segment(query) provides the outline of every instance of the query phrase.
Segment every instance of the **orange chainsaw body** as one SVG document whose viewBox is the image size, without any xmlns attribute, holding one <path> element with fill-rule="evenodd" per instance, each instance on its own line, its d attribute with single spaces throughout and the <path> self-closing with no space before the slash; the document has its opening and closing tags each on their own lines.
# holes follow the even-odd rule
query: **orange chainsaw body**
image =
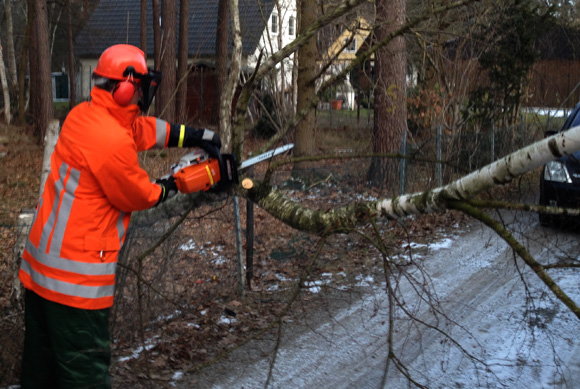
<svg viewBox="0 0 580 389">
<path fill-rule="evenodd" d="M 200 191 L 206 191 L 221 180 L 220 167 L 218 160 L 210 158 L 202 162 L 184 167 L 173 174 L 179 191 L 183 193 L 192 193 Z"/>
<path fill-rule="evenodd" d="M 206 192 L 211 189 L 215 191 L 220 191 L 228 188 L 230 185 L 238 183 L 238 173 L 236 169 L 236 160 L 232 154 L 218 154 L 215 156 L 211 156 L 203 150 L 195 147 L 192 151 L 183 156 L 179 162 L 171 167 L 171 172 L 178 190 L 183 193 Z"/>
</svg>

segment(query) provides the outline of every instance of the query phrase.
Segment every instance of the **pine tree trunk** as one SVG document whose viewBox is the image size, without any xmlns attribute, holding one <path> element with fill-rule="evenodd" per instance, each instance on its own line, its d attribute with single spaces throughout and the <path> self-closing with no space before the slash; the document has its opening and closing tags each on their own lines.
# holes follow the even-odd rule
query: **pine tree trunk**
<svg viewBox="0 0 580 389">
<path fill-rule="evenodd" d="M 73 37 L 72 26 L 72 13 L 71 0 L 67 0 L 66 4 L 67 10 L 67 34 L 68 56 L 68 64 L 69 72 L 68 76 L 69 82 L 69 109 L 72 109 L 76 104 L 76 77 L 74 61 Z"/>
<path fill-rule="evenodd" d="M 295 145 L 294 152 L 296 157 L 310 156 L 316 154 L 316 121 L 315 112 L 312 108 L 312 97 L 315 96 L 315 86 L 314 79 L 316 75 L 316 62 L 318 55 L 315 35 L 313 36 L 297 52 L 297 62 L 298 66 L 297 77 L 297 103 L 296 110 L 299 115 L 304 112 L 308 112 L 296 127 L 295 134 Z M 301 0 L 298 18 L 299 20 L 299 34 L 304 31 L 316 21 L 318 13 L 316 8 L 317 0 Z M 310 170 L 314 168 L 316 164 L 312 162 L 299 162 L 294 165 L 293 176 L 299 176 L 306 177 L 310 175 Z"/>
<path fill-rule="evenodd" d="M 11 120 L 10 99 L 9 87 L 7 81 L 6 72 L 3 55 L 2 45 L 0 41 L 0 84 L 2 88 L 3 93 L 4 107 L 4 113 L 6 124 L 10 124 Z"/>
<path fill-rule="evenodd" d="M 375 72 L 376 78 L 373 135 L 373 152 L 382 154 L 399 152 L 403 133 L 407 131 L 406 92 L 406 47 L 404 35 L 392 40 L 387 46 L 376 53 Z M 377 5 L 377 28 L 376 33 L 378 42 L 402 26 L 405 22 L 406 11 L 405 0 L 378 0 Z M 399 188 L 398 162 L 392 159 L 373 157 L 367 176 L 369 184 L 376 187 L 389 188 L 393 190 Z"/>
<path fill-rule="evenodd" d="M 232 110 L 234 95 L 239 85 L 239 80 L 241 71 L 242 53 L 242 36 L 239 11 L 238 0 L 230 0 L 230 7 L 229 11 L 232 28 L 233 46 L 229 73 L 226 80 L 225 87 L 222 91 L 221 96 L 219 110 L 219 120 L 220 136 L 222 140 L 222 150 L 228 152 L 233 151 L 237 157 L 240 161 L 243 154 L 244 133 L 243 130 L 239 132 L 239 138 L 234 151 L 234 139 L 232 129 Z"/>
<path fill-rule="evenodd" d="M 218 12 L 216 38 L 216 74 L 214 87 L 213 106 L 211 118 L 211 124 L 215 124 L 220 125 L 220 114 L 221 100 L 223 93 L 223 88 L 226 82 L 228 71 L 227 67 L 228 57 L 229 16 L 229 0 L 219 0 L 218 5 Z M 223 133 L 224 129 L 219 127 L 220 134 Z"/>
<path fill-rule="evenodd" d="M 34 4 L 36 0 L 28 0 L 28 21 L 30 29 L 28 39 L 29 39 L 28 52 L 28 65 L 29 81 L 28 94 L 29 104 L 28 115 L 33 118 L 36 118 L 38 114 L 38 110 L 39 100 L 37 91 L 38 77 L 38 69 L 37 36 L 37 28 L 35 18 L 35 11 Z M 35 135 L 38 136 L 36 132 L 38 128 L 34 128 Z M 23 87 L 20 91 L 24 91 Z"/>
<path fill-rule="evenodd" d="M 7 50 L 9 83 L 11 89 L 14 89 L 17 83 L 17 74 L 16 59 L 14 45 L 12 13 L 11 1 L 5 1 L 5 7 L 6 29 L 7 32 L 6 39 L 7 40 L 6 45 Z"/>
<path fill-rule="evenodd" d="M 36 118 L 36 124 L 39 143 L 43 141 L 49 122 L 53 117 L 53 98 L 52 93 L 51 70 L 48 23 L 47 2 L 42 0 L 35 0 L 34 3 L 36 27 L 37 57 L 38 62 L 37 73 L 37 82 L 35 91 L 38 95 L 38 114 Z"/>
<path fill-rule="evenodd" d="M 175 1 L 162 1 L 161 7 L 162 21 L 162 42 L 161 44 L 163 56 L 161 59 L 161 71 L 163 75 L 163 80 L 160 85 L 157 95 L 161 103 L 161 112 L 156 113 L 156 115 L 170 122 L 175 122 L 175 104 L 174 93 L 176 86 L 176 51 L 177 39 L 176 35 L 177 31 L 177 5 Z"/>
<path fill-rule="evenodd" d="M 189 9 L 189 1 L 181 0 L 180 5 L 179 32 L 178 68 L 177 71 L 178 90 L 177 94 L 176 115 L 177 120 L 181 123 L 186 123 L 188 114 L 187 111 L 187 87 L 188 67 L 187 63 L 188 57 L 188 45 L 189 25 L 188 21 Z"/>
<path fill-rule="evenodd" d="M 152 24 L 154 43 L 154 67 L 157 71 L 161 69 L 161 36 L 160 17 L 160 13 L 159 0 L 152 0 Z M 163 108 L 163 104 L 158 95 L 155 99 L 155 114 L 157 115 L 161 112 Z M 156 92 L 159 96 L 160 91 Z"/>
</svg>

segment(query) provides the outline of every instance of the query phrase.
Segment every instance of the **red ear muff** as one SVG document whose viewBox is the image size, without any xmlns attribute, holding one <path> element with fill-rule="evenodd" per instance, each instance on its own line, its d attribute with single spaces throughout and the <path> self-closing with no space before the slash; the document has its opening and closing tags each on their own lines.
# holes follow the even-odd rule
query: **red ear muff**
<svg viewBox="0 0 580 389">
<path fill-rule="evenodd" d="M 130 81 L 120 81 L 117 85 L 113 92 L 112 92 L 114 100 L 121 106 L 125 106 L 129 105 L 135 93 L 136 89 L 135 84 Z"/>
</svg>

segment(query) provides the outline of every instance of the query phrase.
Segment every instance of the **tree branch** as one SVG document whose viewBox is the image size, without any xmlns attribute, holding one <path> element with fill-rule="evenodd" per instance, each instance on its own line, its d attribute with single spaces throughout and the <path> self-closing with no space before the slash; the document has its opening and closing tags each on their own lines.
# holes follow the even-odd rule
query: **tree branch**
<svg viewBox="0 0 580 389">
<path fill-rule="evenodd" d="M 453 201 L 448 204 L 450 208 L 459 210 L 479 220 L 496 232 L 518 255 L 526 264 L 554 294 L 562 302 L 580 319 L 580 308 L 556 283 L 548 274 L 543 266 L 535 260 L 527 250 L 505 227 L 485 213 L 463 202 Z"/>
<path fill-rule="evenodd" d="M 397 219 L 411 215 L 441 211 L 447 208 L 451 201 L 467 201 L 496 185 L 504 184 L 523 174 L 538 168 L 547 162 L 563 155 L 570 155 L 580 149 L 580 127 L 575 127 L 567 131 L 539 141 L 465 176 L 449 184 L 433 190 L 373 201 L 361 202 L 341 208 L 324 210 L 315 210 L 309 209 L 285 197 L 282 192 L 254 179 L 251 189 L 237 188 L 238 193 L 250 199 L 276 218 L 298 230 L 316 234 L 331 232 L 341 232 L 367 222 L 371 216 L 379 215 L 384 218 Z M 530 210 L 536 207 L 529 206 Z"/>
</svg>

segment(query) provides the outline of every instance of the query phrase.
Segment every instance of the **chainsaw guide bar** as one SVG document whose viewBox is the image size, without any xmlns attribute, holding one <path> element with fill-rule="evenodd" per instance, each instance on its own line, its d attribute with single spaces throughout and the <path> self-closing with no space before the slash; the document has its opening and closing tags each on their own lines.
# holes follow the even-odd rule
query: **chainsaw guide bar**
<svg viewBox="0 0 580 389">
<path fill-rule="evenodd" d="M 234 155 L 230 154 L 221 154 L 217 152 L 211 155 L 202 149 L 197 148 L 182 157 L 179 162 L 171 167 L 171 174 L 175 179 L 178 190 L 183 193 L 192 193 L 200 191 L 221 191 L 226 189 L 233 184 L 239 184 L 238 172 Z M 245 161 L 240 165 L 239 171 L 255 164 L 271 158 L 293 148 L 294 144 L 290 144 L 268 151 Z"/>
</svg>

